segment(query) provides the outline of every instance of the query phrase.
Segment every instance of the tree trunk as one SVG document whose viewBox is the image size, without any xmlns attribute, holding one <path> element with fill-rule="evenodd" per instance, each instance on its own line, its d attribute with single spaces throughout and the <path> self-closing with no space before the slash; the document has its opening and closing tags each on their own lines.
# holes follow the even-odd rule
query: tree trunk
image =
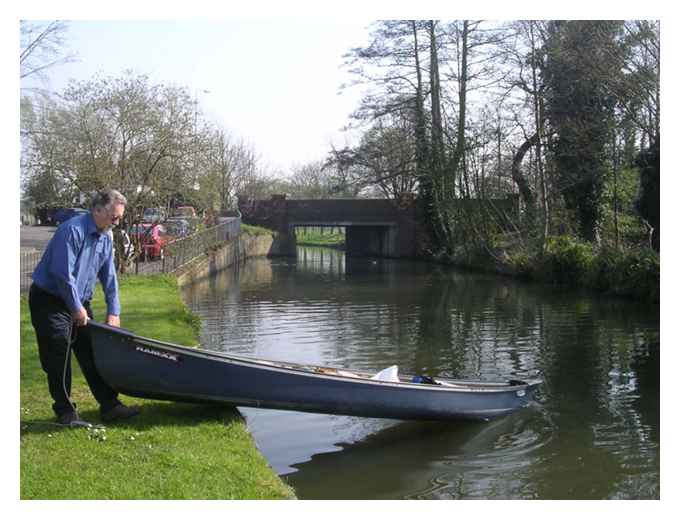
<svg viewBox="0 0 680 520">
<path fill-rule="evenodd" d="M 543 113 L 542 100 L 540 99 L 537 72 L 538 65 L 536 57 L 536 44 L 534 34 L 534 22 L 530 20 L 529 25 L 531 42 L 532 66 L 532 82 L 536 136 L 536 140 L 535 144 L 536 150 L 536 161 L 540 184 L 541 194 L 541 201 L 543 213 L 542 244 L 545 246 L 550 227 L 550 220 L 547 193 L 547 186 L 542 158 L 542 147 L 543 125 L 544 120 Z"/>
<path fill-rule="evenodd" d="M 441 117 L 440 84 L 438 61 L 437 40 L 435 30 L 435 22 L 430 20 L 428 24 L 430 43 L 430 85 L 431 107 L 431 142 L 430 153 L 433 197 L 432 198 L 432 213 L 434 234 L 439 246 L 446 248 L 450 247 L 452 240 L 452 234 L 449 228 L 445 204 L 448 199 L 447 194 L 446 182 L 443 169 L 443 133 Z"/>
<path fill-rule="evenodd" d="M 416 87 L 415 106 L 415 148 L 416 174 L 418 179 L 420 199 L 429 233 L 435 242 L 441 242 L 439 221 L 434 190 L 435 182 L 434 178 L 435 174 L 432 170 L 432 161 L 430 155 L 430 150 L 427 140 L 422 75 L 419 54 L 419 47 L 416 20 L 411 20 L 414 45 L 414 53 L 417 83 Z"/>
<path fill-rule="evenodd" d="M 414 44 L 414 53 L 416 73 L 417 80 L 415 102 L 415 137 L 416 143 L 415 156 L 417 176 L 426 197 L 431 197 L 431 187 L 432 183 L 431 174 L 428 170 L 429 160 L 428 148 L 426 136 L 426 129 L 422 79 L 422 72 L 420 64 L 416 20 L 411 20 Z"/>
<path fill-rule="evenodd" d="M 511 175 L 513 180 L 517 185 L 525 207 L 526 217 L 526 227 L 530 228 L 534 225 L 535 215 L 536 197 L 528 181 L 521 172 L 521 164 L 525 155 L 530 148 L 535 145 L 539 135 L 536 133 L 526 140 L 518 149 L 514 155 L 511 170 Z"/>
<path fill-rule="evenodd" d="M 618 181 L 619 159 L 619 153 L 617 145 L 617 137 L 615 129 L 612 134 L 613 139 L 612 141 L 613 163 L 614 190 L 613 194 L 614 218 L 615 248 L 614 249 L 619 250 L 619 236 L 618 213 Z"/>
<path fill-rule="evenodd" d="M 437 41 L 435 31 L 435 22 L 430 19 L 429 23 L 430 49 L 430 79 L 432 123 L 431 133 L 432 139 L 431 155 L 432 161 L 432 174 L 437 181 L 435 183 L 436 200 L 446 200 L 446 183 L 443 174 L 442 168 L 443 158 L 443 133 L 441 116 L 440 83 L 438 63 Z"/>
<path fill-rule="evenodd" d="M 452 171 L 454 178 L 458 171 L 465 151 L 465 136 L 466 114 L 467 75 L 468 43 L 468 20 L 463 21 L 461 65 L 459 75 L 459 115 L 457 127 L 456 142 L 452 163 Z"/>
</svg>

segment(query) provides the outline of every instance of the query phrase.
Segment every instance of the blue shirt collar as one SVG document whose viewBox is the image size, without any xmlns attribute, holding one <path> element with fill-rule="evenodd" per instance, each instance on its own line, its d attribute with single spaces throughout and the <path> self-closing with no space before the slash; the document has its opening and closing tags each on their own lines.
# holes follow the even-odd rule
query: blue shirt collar
<svg viewBox="0 0 680 520">
<path fill-rule="evenodd" d="M 87 234 L 97 233 L 98 235 L 102 235 L 103 233 L 104 232 L 100 232 L 96 225 L 92 212 L 87 213 L 86 224 L 86 230 Z"/>
</svg>

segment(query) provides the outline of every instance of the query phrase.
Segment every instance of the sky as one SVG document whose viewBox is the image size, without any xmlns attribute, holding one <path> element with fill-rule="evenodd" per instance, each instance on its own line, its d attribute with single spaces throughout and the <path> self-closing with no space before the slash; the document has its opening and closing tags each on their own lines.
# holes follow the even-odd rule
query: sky
<svg viewBox="0 0 680 520">
<path fill-rule="evenodd" d="M 70 21 L 66 39 L 67 49 L 76 56 L 76 61 L 50 68 L 48 88 L 59 93 L 71 79 L 88 80 L 97 74 L 107 77 L 119 77 L 127 70 L 148 75 L 152 82 L 184 86 L 196 98 L 206 118 L 252 146 L 266 166 L 273 171 L 289 172 L 291 166 L 325 158 L 332 144 L 339 147 L 356 142 L 356 135 L 341 131 L 349 122 L 348 116 L 358 105 L 361 95 L 359 87 L 341 90 L 340 86 L 351 79 L 343 58 L 348 49 L 368 44 L 370 20 L 393 17 L 404 4 L 399 2 L 381 3 L 350 1 L 345 11 L 333 5 L 323 15 L 323 2 L 262 2 L 255 0 L 211 4 L 222 6 L 215 11 L 206 9 L 202 0 L 182 4 L 181 8 L 172 0 L 163 3 L 138 1 L 140 8 L 130 9 L 135 3 L 124 0 L 119 11 L 121 19 L 110 19 L 117 14 L 92 8 L 92 3 L 82 4 L 75 10 L 64 7 L 51 14 L 48 3 L 35 10 L 25 9 L 19 17 L 26 20 L 57 18 Z M 466 14 L 460 6 L 448 7 L 439 16 L 453 18 Z M 421 6 L 415 14 L 422 19 L 432 15 Z M 503 18 L 502 8 L 488 11 L 487 15 Z M 149 4 L 168 9 L 149 8 Z M 20 86 L 31 86 L 33 81 Z"/>
<path fill-rule="evenodd" d="M 48 83 L 37 85 L 58 92 L 63 90 L 70 80 L 88 80 L 95 76 L 120 77 L 127 70 L 148 75 L 152 83 L 169 84 L 186 87 L 197 100 L 205 118 L 253 146 L 264 164 L 275 170 L 289 171 L 291 166 L 325 158 L 331 143 L 340 147 L 353 138 L 340 130 L 348 123 L 348 116 L 357 106 L 360 96 L 359 88 L 340 90 L 340 86 L 350 79 L 342 57 L 350 48 L 363 45 L 368 41 L 368 21 L 338 21 L 331 19 L 288 19 L 263 18 L 213 21 L 191 20 L 159 21 L 69 21 L 65 48 L 76 56 L 76 61 L 55 66 L 48 71 Z M 36 86 L 34 80 L 22 82 L 22 87 Z"/>
</svg>

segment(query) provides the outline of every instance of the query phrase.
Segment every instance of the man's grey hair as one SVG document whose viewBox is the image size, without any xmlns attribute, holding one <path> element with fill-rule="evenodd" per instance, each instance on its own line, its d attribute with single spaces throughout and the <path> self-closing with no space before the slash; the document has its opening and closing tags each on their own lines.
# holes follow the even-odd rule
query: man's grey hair
<svg viewBox="0 0 680 520">
<path fill-rule="evenodd" d="M 127 200 L 119 191 L 112 189 L 97 192 L 94 196 L 92 201 L 91 208 L 93 210 L 101 208 L 111 209 L 112 205 L 115 204 L 127 205 Z"/>
</svg>

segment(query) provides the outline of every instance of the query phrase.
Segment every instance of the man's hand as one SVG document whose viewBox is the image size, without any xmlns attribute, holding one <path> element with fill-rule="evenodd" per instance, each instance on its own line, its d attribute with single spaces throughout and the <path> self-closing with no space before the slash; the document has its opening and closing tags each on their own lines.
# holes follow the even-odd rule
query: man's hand
<svg viewBox="0 0 680 520">
<path fill-rule="evenodd" d="M 106 322 L 107 325 L 115 327 L 120 327 L 120 317 L 116 315 L 107 315 Z"/>
<path fill-rule="evenodd" d="M 89 318 L 87 312 L 82 306 L 79 310 L 80 311 L 72 312 L 71 315 L 74 323 L 79 327 L 87 325 L 87 323 Z"/>
</svg>

